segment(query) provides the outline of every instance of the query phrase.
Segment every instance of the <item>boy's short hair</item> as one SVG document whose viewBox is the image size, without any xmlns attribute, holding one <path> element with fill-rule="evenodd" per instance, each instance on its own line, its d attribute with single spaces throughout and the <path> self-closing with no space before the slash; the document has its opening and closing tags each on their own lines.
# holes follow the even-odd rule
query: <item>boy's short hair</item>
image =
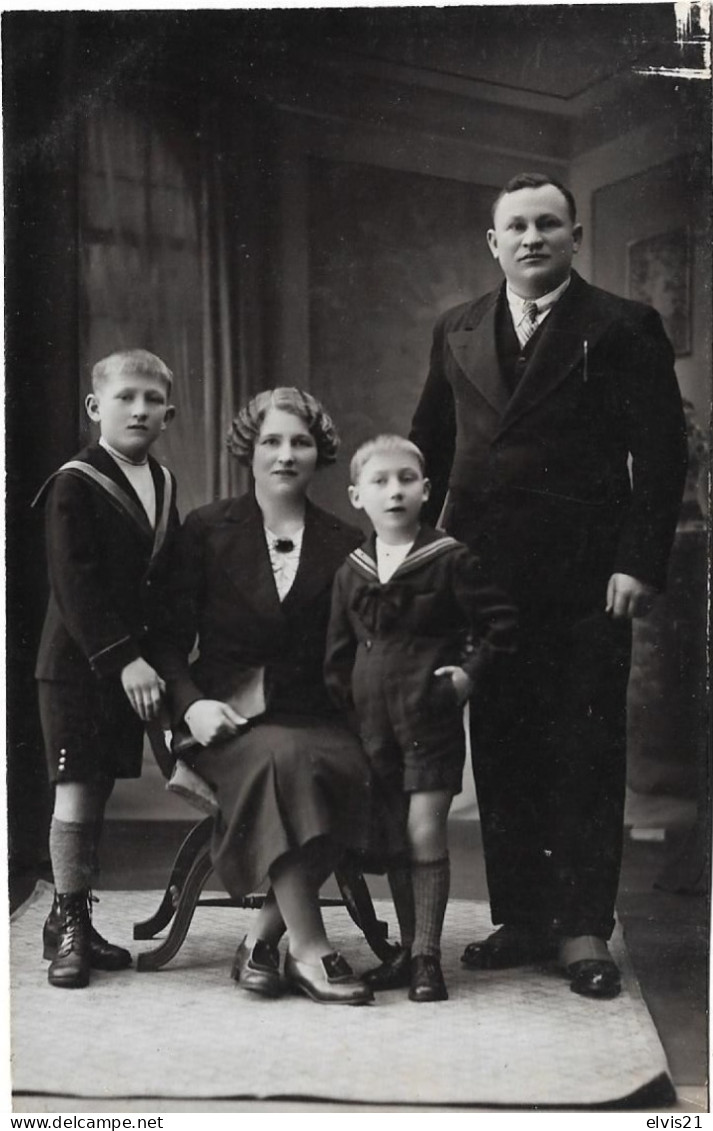
<svg viewBox="0 0 713 1131">
<path fill-rule="evenodd" d="M 295 415 L 304 422 L 315 442 L 317 450 L 317 467 L 328 465 L 335 462 L 340 441 L 337 431 L 331 418 L 318 400 L 307 392 L 294 387 L 278 387 L 258 393 L 242 408 L 234 419 L 226 440 L 229 452 L 244 466 L 251 466 L 256 441 L 266 415 L 272 407 Z"/>
<path fill-rule="evenodd" d="M 130 372 L 160 380 L 166 387 L 167 399 L 171 396 L 173 381 L 173 373 L 158 356 L 144 349 L 127 349 L 114 352 L 99 361 L 94 365 L 91 376 L 92 390 L 96 393 L 114 372 Z"/>
<path fill-rule="evenodd" d="M 350 481 L 353 486 L 357 485 L 362 471 L 367 462 L 377 453 L 386 452 L 402 452 L 411 456 L 417 461 L 422 474 L 425 474 L 425 459 L 420 449 L 411 441 L 402 436 L 395 434 L 382 434 L 365 442 L 355 451 L 350 464 Z"/>
</svg>

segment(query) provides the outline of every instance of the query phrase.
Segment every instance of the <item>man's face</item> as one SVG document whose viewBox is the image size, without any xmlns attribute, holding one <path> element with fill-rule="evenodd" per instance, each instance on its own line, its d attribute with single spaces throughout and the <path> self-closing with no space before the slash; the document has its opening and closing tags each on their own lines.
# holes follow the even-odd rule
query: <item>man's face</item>
<svg viewBox="0 0 713 1131">
<path fill-rule="evenodd" d="M 510 286 L 520 297 L 535 299 L 555 289 L 569 274 L 573 257 L 579 250 L 582 233 L 581 225 L 572 222 L 565 196 L 553 185 L 546 184 L 535 188 L 523 188 L 502 197 L 496 207 L 493 228 L 488 231 L 487 238 L 492 255 L 500 264 Z"/>
</svg>

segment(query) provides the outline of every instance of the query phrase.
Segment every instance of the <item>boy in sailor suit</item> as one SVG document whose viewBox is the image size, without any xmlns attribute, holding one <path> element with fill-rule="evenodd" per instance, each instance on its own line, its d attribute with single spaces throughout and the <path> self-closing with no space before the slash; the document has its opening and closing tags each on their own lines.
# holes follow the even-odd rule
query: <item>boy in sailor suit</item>
<svg viewBox="0 0 713 1131">
<path fill-rule="evenodd" d="M 151 634 L 159 618 L 166 565 L 179 524 L 173 475 L 149 455 L 149 450 L 175 413 L 169 402 L 173 376 L 162 360 L 147 351 L 135 349 L 115 353 L 95 364 L 86 409 L 90 419 L 100 425 L 100 439 L 63 466 L 45 483 L 34 503 L 44 500 L 50 595 L 36 666 L 41 718 L 50 776 L 57 789 L 49 837 L 56 892 L 43 933 L 44 955 L 51 960 L 47 979 L 55 987 L 76 988 L 88 985 L 90 969 L 115 970 L 131 965 L 130 953 L 105 941 L 91 926 L 90 889 L 104 809 L 116 779 L 140 776 L 145 723 L 157 716 L 164 684 L 151 662 Z"/>
<path fill-rule="evenodd" d="M 515 609 L 483 576 L 477 561 L 460 542 L 420 523 L 420 511 L 431 490 L 420 449 L 403 437 L 387 435 L 365 443 L 352 458 L 349 494 L 353 506 L 366 512 L 375 530 L 369 541 L 347 558 L 335 577 L 325 670 L 327 684 L 336 701 L 355 712 L 362 743 L 396 818 L 405 822 L 411 867 L 388 873 L 401 933 L 402 948 L 395 957 L 365 976 L 374 990 L 410 986 L 409 998 L 417 1002 L 443 1000 L 448 996 L 440 965 L 440 940 L 450 884 L 446 822 L 452 798 L 461 789 L 465 750 L 462 707 L 478 685 L 479 676 L 498 654 L 514 650 Z"/>
</svg>

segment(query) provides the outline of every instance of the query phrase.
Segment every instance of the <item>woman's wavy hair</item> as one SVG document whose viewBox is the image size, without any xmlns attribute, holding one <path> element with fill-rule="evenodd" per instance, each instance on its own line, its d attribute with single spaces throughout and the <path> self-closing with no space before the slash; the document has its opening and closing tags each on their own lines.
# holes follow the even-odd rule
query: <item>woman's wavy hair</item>
<svg viewBox="0 0 713 1131">
<path fill-rule="evenodd" d="M 258 393 L 242 408 L 234 419 L 226 440 L 228 451 L 244 466 L 251 466 L 255 444 L 268 411 L 273 408 L 288 412 L 303 420 L 315 441 L 317 449 L 317 467 L 329 465 L 335 462 L 340 440 L 333 422 L 319 401 L 310 394 L 294 387 L 279 387 Z"/>
</svg>

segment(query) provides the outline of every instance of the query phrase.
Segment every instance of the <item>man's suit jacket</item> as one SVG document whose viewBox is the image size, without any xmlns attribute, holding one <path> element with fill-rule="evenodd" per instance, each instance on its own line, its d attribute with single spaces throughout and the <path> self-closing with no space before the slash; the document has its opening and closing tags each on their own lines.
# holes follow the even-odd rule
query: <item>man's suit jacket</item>
<svg viewBox="0 0 713 1131">
<path fill-rule="evenodd" d="M 505 287 L 444 313 L 435 326 L 429 375 L 414 417 L 411 438 L 423 450 L 434 488 L 427 515 L 434 522 L 449 492 L 443 526 L 480 553 L 494 580 L 507 587 L 522 607 L 589 607 L 600 604 L 611 572 L 623 572 L 662 589 L 688 462 L 685 425 L 673 363 L 673 351 L 655 310 L 590 286 L 573 271 L 570 286 L 545 320 L 520 382 L 511 396 L 501 373 L 496 343 L 496 309 L 505 299 Z M 633 478 L 630 482 L 628 460 L 631 455 Z"/>
<path fill-rule="evenodd" d="M 167 562 L 171 554 L 179 524 L 173 476 L 164 530 L 153 531 L 137 494 L 114 460 L 99 444 L 92 444 L 74 458 L 109 481 L 109 489 L 66 464 L 46 482 L 34 502 L 44 501 L 50 596 L 35 669 L 37 679 L 80 683 L 118 675 L 125 665 L 143 655 L 149 661 L 151 636 L 164 610 L 162 596 L 165 591 Z M 150 456 L 149 464 L 156 492 L 157 530 L 167 490 L 163 468 Z"/>
<path fill-rule="evenodd" d="M 293 584 L 282 603 L 278 597 L 264 533 L 263 518 L 253 494 L 234 499 L 220 500 L 189 513 L 181 531 L 171 586 L 173 615 L 171 638 L 163 641 L 158 659 L 168 684 L 174 722 L 179 723 L 190 704 L 201 698 L 227 699 L 237 676 L 249 668 L 265 668 L 267 709 L 326 714 L 334 712 L 324 686 L 322 671 L 333 577 L 345 556 L 363 540 L 362 532 L 308 502 L 299 567 Z M 199 657 L 191 664 L 188 656 L 197 637 L 199 642 Z"/>
</svg>

